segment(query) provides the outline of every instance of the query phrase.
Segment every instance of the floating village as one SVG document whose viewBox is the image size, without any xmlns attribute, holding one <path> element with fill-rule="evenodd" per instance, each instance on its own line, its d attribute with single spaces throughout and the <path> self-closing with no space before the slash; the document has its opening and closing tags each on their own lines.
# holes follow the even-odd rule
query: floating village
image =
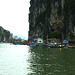
<svg viewBox="0 0 75 75">
<path fill-rule="evenodd" d="M 74 0 L 69 0 L 71 1 L 65 0 L 46 0 L 48 1 L 44 0 L 42 1 L 40 0 L 32 0 L 30 1 L 29 16 L 29 25 L 28 40 L 17 39 L 13 38 L 10 32 L 8 31 L 7 31 L 1 27 L 0 28 L 0 41 L 5 42 L 5 41 L 11 43 L 13 43 L 15 45 L 21 45 L 34 46 L 32 47 L 37 46 L 43 46 L 53 48 L 62 48 L 66 47 L 71 48 L 75 48 L 75 15 L 74 11 L 75 13 L 75 9 L 74 6 L 75 8 Z"/>
<path fill-rule="evenodd" d="M 9 38 L 8 41 L 2 41 L 5 43 L 10 43 L 12 46 L 12 44 L 15 45 L 26 45 L 32 47 L 43 47 L 56 48 L 75 48 L 75 43 L 73 42 L 68 41 L 66 40 L 60 41 L 60 39 L 52 38 L 48 38 L 45 40 L 44 40 L 41 38 L 37 38 L 25 40 L 12 38 Z"/>
<path fill-rule="evenodd" d="M 13 39 L 15 38 L 11 38 L 7 41 L 10 43 L 13 43 L 15 45 L 26 45 L 32 47 L 41 47 L 39 46 L 44 47 L 57 48 L 75 48 L 75 43 L 67 41 L 68 40 L 63 40 L 61 43 L 60 39 L 52 38 L 44 40 L 42 38 L 38 38 L 26 40 L 22 40 L 24 41 L 17 39 L 19 40 Z"/>
<path fill-rule="evenodd" d="M 6 43 L 10 43 L 12 46 L 12 44 L 15 45 L 26 45 L 32 47 L 41 47 L 39 46 L 44 47 L 57 48 L 75 48 L 75 41 L 71 41 L 65 40 L 63 38 L 65 36 L 62 36 L 62 40 L 61 39 L 53 38 L 49 38 L 48 35 L 47 35 L 45 40 L 39 37 L 37 38 L 31 38 L 27 40 L 20 39 L 16 39 L 12 37 L 12 35 L 9 31 L 5 30 L 1 27 L 0 28 L 0 32 L 3 34 L 0 34 L 1 35 L 0 38 L 0 44 L 1 42 Z"/>
</svg>

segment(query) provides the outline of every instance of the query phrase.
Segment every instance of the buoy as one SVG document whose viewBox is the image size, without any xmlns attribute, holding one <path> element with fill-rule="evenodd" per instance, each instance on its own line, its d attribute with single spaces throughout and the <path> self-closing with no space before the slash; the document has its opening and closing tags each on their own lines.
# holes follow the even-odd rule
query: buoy
<svg viewBox="0 0 75 75">
<path fill-rule="evenodd" d="M 62 46 L 60 45 L 59 45 L 60 47 Z"/>
</svg>

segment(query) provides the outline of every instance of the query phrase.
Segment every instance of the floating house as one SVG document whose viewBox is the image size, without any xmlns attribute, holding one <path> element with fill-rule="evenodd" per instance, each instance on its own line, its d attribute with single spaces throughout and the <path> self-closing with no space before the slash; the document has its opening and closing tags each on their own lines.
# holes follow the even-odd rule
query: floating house
<svg viewBox="0 0 75 75">
<path fill-rule="evenodd" d="M 15 42 L 17 40 L 13 38 L 11 38 L 7 40 L 10 42 Z"/>
<path fill-rule="evenodd" d="M 55 38 L 51 38 L 46 40 L 47 44 L 52 45 L 58 43 L 59 45 L 60 41 L 60 40 Z"/>
<path fill-rule="evenodd" d="M 35 37 L 34 42 L 38 44 L 44 43 L 43 39 L 41 38 L 36 38 Z"/>
<path fill-rule="evenodd" d="M 37 39 L 37 43 L 43 43 L 43 39 L 39 38 Z"/>
</svg>

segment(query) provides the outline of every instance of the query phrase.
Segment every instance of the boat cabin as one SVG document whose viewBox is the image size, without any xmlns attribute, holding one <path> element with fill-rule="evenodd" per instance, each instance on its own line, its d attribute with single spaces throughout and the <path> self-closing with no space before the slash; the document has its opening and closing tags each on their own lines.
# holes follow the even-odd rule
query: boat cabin
<svg viewBox="0 0 75 75">
<path fill-rule="evenodd" d="M 55 38 L 54 38 L 47 39 L 47 42 L 50 43 L 59 43 L 60 41 L 60 40 Z"/>
</svg>

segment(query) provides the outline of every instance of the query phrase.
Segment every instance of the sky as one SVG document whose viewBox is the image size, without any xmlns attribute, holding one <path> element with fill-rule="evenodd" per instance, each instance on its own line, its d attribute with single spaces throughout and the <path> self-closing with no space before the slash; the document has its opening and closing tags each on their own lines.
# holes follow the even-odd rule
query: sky
<svg viewBox="0 0 75 75">
<path fill-rule="evenodd" d="M 29 26 L 28 19 L 29 9 L 30 5 L 29 1 L 30 3 L 30 0 L 0 0 L 0 26 L 1 26 L 5 29 L 10 31 L 10 32 L 14 34 L 12 35 L 17 35 L 21 36 L 25 39 L 29 38 L 28 37 Z"/>
</svg>

